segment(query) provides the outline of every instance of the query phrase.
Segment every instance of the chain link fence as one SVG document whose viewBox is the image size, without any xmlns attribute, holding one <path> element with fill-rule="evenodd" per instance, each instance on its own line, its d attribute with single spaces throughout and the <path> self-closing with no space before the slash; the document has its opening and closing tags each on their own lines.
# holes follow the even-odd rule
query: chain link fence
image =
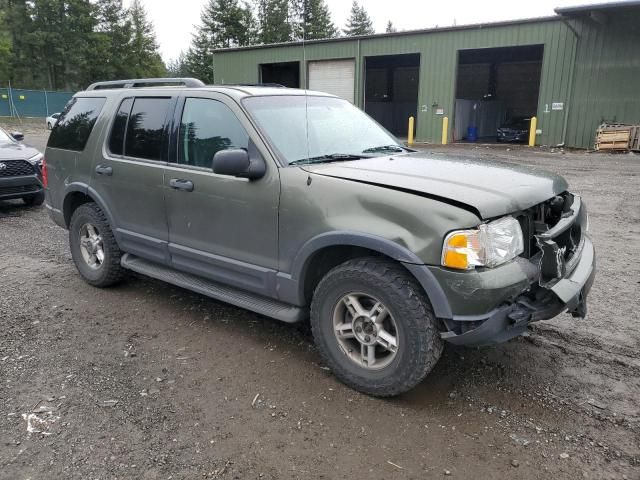
<svg viewBox="0 0 640 480">
<path fill-rule="evenodd" d="M 45 90 L 37 90 L 17 89 L 9 87 L 0 87 L 0 117 L 6 117 L 23 118 L 28 117 L 43 118 L 55 113 L 61 112 L 66 104 L 73 97 L 74 92 L 49 91 Z"/>
</svg>

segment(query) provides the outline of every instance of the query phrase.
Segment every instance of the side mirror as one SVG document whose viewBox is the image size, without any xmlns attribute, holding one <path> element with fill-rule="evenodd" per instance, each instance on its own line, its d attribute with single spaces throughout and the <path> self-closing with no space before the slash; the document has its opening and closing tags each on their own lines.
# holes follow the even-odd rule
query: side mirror
<svg viewBox="0 0 640 480">
<path fill-rule="evenodd" d="M 218 151 L 213 158 L 213 172 L 217 174 L 233 176 L 253 180 L 258 179 L 264 176 L 266 172 L 266 165 L 264 160 L 255 149 L 250 145 L 250 150 L 255 150 L 251 156 L 247 150 L 241 149 L 231 149 Z"/>
<path fill-rule="evenodd" d="M 11 132 L 11 137 L 17 141 L 21 141 L 24 140 L 24 134 L 16 131 L 17 132 Z"/>
</svg>

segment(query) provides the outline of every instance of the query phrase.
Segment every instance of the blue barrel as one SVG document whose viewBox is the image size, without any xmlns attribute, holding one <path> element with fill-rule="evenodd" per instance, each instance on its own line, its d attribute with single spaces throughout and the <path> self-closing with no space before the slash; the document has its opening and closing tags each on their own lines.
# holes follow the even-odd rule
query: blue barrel
<svg viewBox="0 0 640 480">
<path fill-rule="evenodd" d="M 472 142 L 476 142 L 478 138 L 478 128 L 474 126 L 470 126 L 467 130 L 467 141 Z"/>
</svg>

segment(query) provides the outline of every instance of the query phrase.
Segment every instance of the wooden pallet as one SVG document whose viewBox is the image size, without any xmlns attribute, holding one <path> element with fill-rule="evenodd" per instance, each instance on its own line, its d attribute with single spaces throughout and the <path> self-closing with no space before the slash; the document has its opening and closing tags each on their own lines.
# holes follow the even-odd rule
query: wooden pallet
<svg viewBox="0 0 640 480">
<path fill-rule="evenodd" d="M 632 130 L 634 127 L 630 125 L 614 124 L 603 124 L 596 130 L 595 149 L 598 150 L 629 150 Z"/>
<path fill-rule="evenodd" d="M 640 125 L 632 126 L 629 145 L 629 149 L 633 151 L 639 151 L 640 153 Z"/>
</svg>

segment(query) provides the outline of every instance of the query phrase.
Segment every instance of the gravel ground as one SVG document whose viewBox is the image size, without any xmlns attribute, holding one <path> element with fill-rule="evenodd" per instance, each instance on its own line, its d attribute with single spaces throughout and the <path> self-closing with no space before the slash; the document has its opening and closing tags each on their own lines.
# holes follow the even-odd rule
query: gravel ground
<svg viewBox="0 0 640 480">
<path fill-rule="evenodd" d="M 640 156 L 553 152 L 540 149 L 471 146 L 423 147 L 435 154 L 493 158 L 550 169 L 565 175 L 575 192 L 582 194 L 588 205 L 599 270 L 589 301 L 589 317 L 577 321 L 567 315 L 533 326 L 529 335 L 491 349 L 447 348 L 438 366 L 417 389 L 396 399 L 382 400 L 361 395 L 340 384 L 320 362 L 307 327 L 286 325 L 135 274 L 117 288 L 99 290 L 86 285 L 77 274 L 68 251 L 66 232 L 51 224 L 43 208 L 26 208 L 16 201 L 0 204 L 0 479 L 115 478 L 169 479 L 402 478 L 640 479 L 640 316 L 636 305 L 640 295 Z M 28 142 L 42 149 L 47 133 L 33 126 L 23 126 Z"/>
</svg>

